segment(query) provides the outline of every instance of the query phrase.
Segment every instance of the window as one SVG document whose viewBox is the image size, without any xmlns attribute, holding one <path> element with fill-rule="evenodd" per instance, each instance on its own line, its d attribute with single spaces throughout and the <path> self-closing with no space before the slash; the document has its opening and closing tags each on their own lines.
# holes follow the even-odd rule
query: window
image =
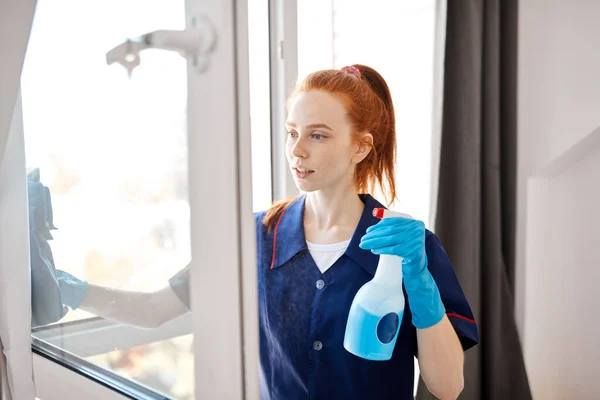
<svg viewBox="0 0 600 400">
<path fill-rule="evenodd" d="M 354 63 L 361 63 L 374 67 L 386 79 L 391 91 L 396 114 L 397 154 L 396 182 L 399 201 L 391 207 L 405 212 L 422 221 L 429 221 L 432 113 L 435 5 L 435 0 L 409 0 L 394 2 L 379 0 L 369 3 L 368 7 L 361 6 L 358 1 L 333 0 L 334 67 L 339 68 Z"/>
<path fill-rule="evenodd" d="M 164 287 L 169 279 L 188 264 L 190 259 L 190 227 L 188 194 L 186 108 L 187 96 L 185 59 L 173 53 L 148 51 L 130 79 L 121 65 L 106 66 L 105 53 L 126 38 L 158 29 L 183 29 L 185 25 L 184 2 L 157 1 L 151 3 L 136 1 L 83 4 L 76 1 L 39 1 L 22 76 L 23 110 L 27 168 L 39 168 L 41 182 L 50 188 L 55 230 L 51 244 L 56 267 L 91 283 L 117 289 L 150 292 Z M 194 394 L 192 335 L 188 333 L 147 343 L 130 343 L 122 338 L 139 336 L 135 329 L 104 330 L 109 326 L 90 313 L 77 309 L 68 313 L 53 331 L 50 327 L 34 329 L 34 335 L 67 350 L 97 366 L 110 370 L 175 398 L 192 399 Z"/>
<path fill-rule="evenodd" d="M 302 77 L 315 70 L 327 68 L 339 68 L 356 63 L 370 66 L 380 72 L 389 85 L 395 106 L 398 150 L 397 156 L 396 183 L 399 200 L 391 207 L 405 212 L 423 221 L 429 221 L 430 192 L 433 71 L 434 64 L 435 0 L 406 0 L 393 2 L 378 0 L 367 3 L 355 0 L 298 0 L 298 42 L 299 76 Z"/>
<path fill-rule="evenodd" d="M 270 5 L 283 3 L 248 1 L 249 43 L 235 43 L 234 22 L 245 22 L 243 13 L 231 11 L 235 2 L 201 1 L 141 1 L 86 3 L 39 0 L 22 77 L 23 116 L 27 169 L 39 169 L 41 182 L 51 189 L 54 226 L 51 244 L 56 267 L 99 286 L 149 293 L 164 287 L 170 278 L 194 259 L 218 261 L 218 251 L 230 261 L 220 269 L 202 269 L 206 279 L 195 283 L 203 286 L 191 304 L 211 304 L 210 317 L 226 324 L 209 339 L 230 344 L 229 350 L 218 359 L 220 346 L 193 340 L 205 321 L 196 321 L 190 313 L 152 329 L 140 329 L 103 319 L 81 309 L 71 311 L 56 323 L 31 329 L 36 346 L 88 377 L 120 384 L 133 383 L 132 392 L 152 398 L 230 398 L 258 384 L 254 340 L 257 306 L 248 294 L 255 290 L 254 240 L 253 220 L 248 223 L 244 210 L 250 202 L 247 182 L 252 181 L 253 211 L 267 209 L 273 196 L 271 152 L 284 151 L 271 145 L 271 69 L 275 48 L 269 46 Z M 399 147 L 398 176 L 400 203 L 392 206 L 427 221 L 429 206 L 429 151 L 433 68 L 434 0 L 362 3 L 337 0 L 298 0 L 298 10 L 285 9 L 285 21 L 298 17 L 298 65 L 285 71 L 298 69 L 300 77 L 313 70 L 362 63 L 376 67 L 389 82 L 397 112 Z M 106 66 L 105 52 L 129 38 L 159 29 L 184 29 L 197 9 L 219 17 L 225 34 L 220 37 L 218 66 L 198 85 L 198 77 L 191 76 L 183 58 L 172 52 L 147 50 L 130 79 L 121 65 Z M 243 216 L 228 219 L 221 227 L 203 191 L 215 188 L 233 214 L 241 208 Z M 230 384 L 200 386 L 210 369 L 223 371 Z M 250 82 L 244 82 L 231 66 L 236 62 L 245 65 L 243 48 L 248 45 Z M 250 85 L 248 105 L 236 89 L 233 77 L 238 78 L 237 85 Z M 247 106 L 251 119 L 233 129 Z M 226 368 L 242 366 L 244 380 Z M 242 175 L 250 170 L 249 147 L 252 143 L 252 175 Z M 239 185 L 217 185 L 229 177 Z M 230 227 L 241 229 L 241 235 L 231 235 Z M 222 141 L 225 148 L 212 151 Z"/>
<path fill-rule="evenodd" d="M 148 50 L 141 53 L 141 63 L 129 78 L 122 65 L 106 65 L 106 52 L 126 39 L 157 30 L 185 28 L 196 2 L 145 1 L 107 2 L 83 5 L 75 1 L 55 2 L 43 0 L 38 3 L 22 77 L 24 131 L 27 169 L 39 173 L 40 181 L 50 189 L 54 227 L 50 243 L 56 268 L 101 287 L 148 293 L 164 288 L 170 279 L 190 263 L 193 252 L 189 165 L 203 165 L 187 159 L 189 151 L 207 159 L 213 130 L 198 131 L 198 126 L 232 118 L 216 116 L 210 121 L 197 121 L 194 117 L 203 113 L 191 108 L 205 105 L 210 99 L 202 92 L 200 102 L 188 72 L 185 59 L 173 52 Z M 117 385 L 130 385 L 129 395 L 193 399 L 195 376 L 194 355 L 202 345 L 193 344 L 191 313 L 187 313 L 156 328 L 138 328 L 97 317 L 94 312 L 82 307 L 71 311 L 53 324 L 33 327 L 34 346 L 87 376 Z M 252 130 L 254 209 L 265 209 L 271 201 L 268 44 L 267 4 L 251 7 L 250 43 L 252 58 L 251 126 Z M 188 129 L 192 129 L 208 144 L 190 149 Z M 223 159 L 229 161 L 234 148 L 218 150 Z M 248 169 L 244 165 L 245 148 L 240 150 L 240 168 Z M 204 168 L 207 174 L 232 176 L 225 171 L 214 172 Z M 241 287 L 233 279 L 222 288 Z M 236 108 L 228 104 L 220 107 L 229 113 Z M 206 193 L 210 196 L 210 179 L 206 179 Z M 250 200 L 241 192 L 239 202 Z M 246 359 L 252 364 L 252 354 L 246 352 Z M 194 115 L 190 128 L 188 112 Z M 255 256 L 244 257 L 255 264 Z M 221 37 L 221 49 L 227 41 Z M 218 132 L 220 140 L 226 132 Z M 236 386 L 233 391 L 245 390 Z"/>
</svg>

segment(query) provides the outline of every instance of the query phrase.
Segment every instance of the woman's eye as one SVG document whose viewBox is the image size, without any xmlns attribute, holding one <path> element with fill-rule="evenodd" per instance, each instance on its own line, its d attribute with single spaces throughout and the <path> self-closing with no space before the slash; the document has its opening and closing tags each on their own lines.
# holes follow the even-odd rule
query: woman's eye
<svg viewBox="0 0 600 400">
<path fill-rule="evenodd" d="M 292 137 L 293 138 L 297 137 L 297 133 L 294 131 L 287 131 L 288 136 Z"/>
<path fill-rule="evenodd" d="M 320 134 L 319 134 L 316 133 L 312 135 L 313 138 L 317 140 L 320 140 L 324 138 L 324 136 Z"/>
</svg>

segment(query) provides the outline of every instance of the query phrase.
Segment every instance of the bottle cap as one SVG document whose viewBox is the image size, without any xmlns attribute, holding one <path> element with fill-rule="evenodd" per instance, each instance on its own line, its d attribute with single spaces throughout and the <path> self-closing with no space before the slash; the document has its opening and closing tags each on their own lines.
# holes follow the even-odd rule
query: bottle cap
<svg viewBox="0 0 600 400">
<path fill-rule="evenodd" d="M 383 219 L 384 215 L 385 208 L 374 208 L 373 211 L 373 216 L 380 219 Z"/>
</svg>

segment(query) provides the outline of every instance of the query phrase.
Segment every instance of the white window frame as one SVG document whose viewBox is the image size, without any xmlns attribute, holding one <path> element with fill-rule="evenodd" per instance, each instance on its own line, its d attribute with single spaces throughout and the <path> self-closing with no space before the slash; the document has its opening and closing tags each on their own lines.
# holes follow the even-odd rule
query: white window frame
<svg viewBox="0 0 600 400">
<path fill-rule="evenodd" d="M 48 343 L 60 344 L 68 334 L 70 347 L 67 351 L 83 355 L 94 354 L 107 349 L 107 340 L 96 340 L 108 336 L 114 350 L 115 339 L 119 338 L 119 346 L 125 347 L 169 338 L 192 332 L 194 336 L 196 398 L 259 399 L 258 352 L 258 313 L 256 263 L 256 227 L 252 207 L 251 143 L 250 138 L 247 21 L 247 2 L 243 0 L 187 0 L 186 5 L 186 26 L 190 26 L 194 17 L 206 16 L 217 27 L 218 43 L 211 58 L 211 67 L 204 74 L 196 74 L 192 65 L 188 67 L 188 104 L 189 110 L 188 122 L 189 179 L 191 222 L 192 278 L 190 282 L 192 317 L 181 317 L 157 329 L 141 334 L 141 330 L 93 318 L 49 329 L 40 336 Z M 128 397 L 106 387 L 87 377 L 33 352 L 33 369 L 38 397 L 44 400 L 71 398 L 119 399 Z M 13 241 L 17 254 L 29 246 L 27 235 L 21 235 Z M 24 165 L 12 165 L 8 169 L 15 175 L 25 176 Z M 21 128 L 16 135 L 22 158 L 24 154 L 23 132 Z M 27 198 L 22 185 L 19 190 L 9 194 L 15 198 Z M 27 207 L 23 206 L 18 212 L 23 221 L 27 221 Z M 22 298 L 28 302 L 28 290 L 23 290 Z M 219 131 L 219 135 L 202 134 Z M 218 95 L 206 96 L 207 92 Z M 22 118 L 20 110 L 16 117 Z"/>
<path fill-rule="evenodd" d="M 59 400 L 71 398 L 77 398 L 95 400 L 95 399 L 120 400 L 130 398 L 107 387 L 92 381 L 88 377 L 61 366 L 50 360 L 37 354 L 33 354 L 33 365 L 35 380 L 38 396 L 41 400 Z"/>
<path fill-rule="evenodd" d="M 257 262 L 256 264 L 256 225 L 252 207 L 251 153 L 247 30 L 247 2 L 243 0 L 189 0 L 189 15 L 205 14 L 218 25 L 219 43 L 211 60 L 213 67 L 203 74 L 188 78 L 189 108 L 199 111 L 190 114 L 188 123 L 189 171 L 192 248 L 191 308 L 193 312 L 196 399 L 259 399 L 259 391 Z M 220 132 L 202 138 L 196 133 L 201 131 Z M 209 196 L 200 191 L 207 187 L 213 189 Z M 202 96 L 208 92 L 219 96 Z M 216 212 L 216 207 L 225 212 Z"/>
<path fill-rule="evenodd" d="M 4 155 L 0 161 L 0 220 L 2 224 L 0 231 L 0 291 L 0 309 L 2 309 L 2 357 L 6 356 L 7 371 L 10 388 L 17 396 L 30 396 L 35 390 L 31 375 L 31 363 L 30 332 L 31 311 L 30 272 L 26 267 L 30 265 L 28 215 L 25 173 L 25 152 L 23 138 L 23 123 L 21 113 L 21 101 L 19 93 L 16 98 L 11 126 L 7 137 Z"/>
<path fill-rule="evenodd" d="M 297 22 L 298 18 L 297 5 L 297 0 L 269 0 L 270 63 L 271 77 L 271 143 L 272 165 L 272 186 L 273 200 L 280 200 L 299 194 L 288 166 L 285 151 L 285 140 L 284 130 L 286 115 L 286 101 L 296 82 L 298 74 L 298 35 Z"/>
</svg>

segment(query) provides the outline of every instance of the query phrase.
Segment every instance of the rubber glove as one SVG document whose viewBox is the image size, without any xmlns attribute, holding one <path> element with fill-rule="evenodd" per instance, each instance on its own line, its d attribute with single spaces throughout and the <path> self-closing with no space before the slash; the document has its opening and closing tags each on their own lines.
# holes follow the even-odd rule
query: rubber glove
<svg viewBox="0 0 600 400">
<path fill-rule="evenodd" d="M 61 291 L 61 296 L 63 304 L 74 310 L 78 308 L 87 292 L 88 285 L 88 281 L 81 280 L 70 274 L 64 271 L 56 269 L 57 280 Z"/>
<path fill-rule="evenodd" d="M 425 248 L 425 226 L 422 221 L 397 217 L 383 219 L 375 225 L 368 228 L 365 235 L 361 239 L 360 247 L 377 255 L 385 254 L 398 256 L 403 258 L 402 268 L 404 284 L 407 293 L 409 305 L 412 315 L 412 322 L 415 327 L 421 329 L 427 328 L 440 322 L 446 312 L 436 283 L 428 269 L 428 261 Z"/>
</svg>

